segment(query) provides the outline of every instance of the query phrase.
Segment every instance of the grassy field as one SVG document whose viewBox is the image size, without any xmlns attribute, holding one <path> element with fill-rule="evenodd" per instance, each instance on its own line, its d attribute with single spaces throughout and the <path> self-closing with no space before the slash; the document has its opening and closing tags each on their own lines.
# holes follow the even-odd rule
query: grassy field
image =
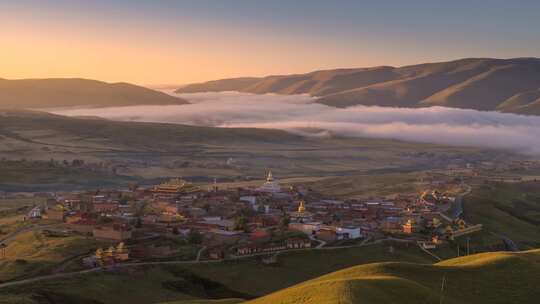
<svg viewBox="0 0 540 304">
<path fill-rule="evenodd" d="M 284 304 L 323 303 L 449 303 L 536 303 L 540 292 L 534 283 L 540 275 L 540 250 L 516 253 L 488 253 L 449 260 L 434 265 L 416 264 L 399 262 L 395 263 L 379 263 L 357 266 L 314 279 L 247 303 L 260 304 L 280 303 Z M 443 279 L 445 283 L 441 293 L 441 288 Z"/>
<path fill-rule="evenodd" d="M 500 236 L 504 236 L 511 239 L 524 249 L 540 247 L 540 182 L 531 181 L 520 183 L 490 183 L 473 189 L 472 194 L 466 197 L 464 201 L 464 209 L 465 219 L 472 223 L 480 223 L 484 225 L 484 230 L 482 234 L 475 236 L 474 242 L 482 246 L 487 247 L 494 243 L 500 243 Z"/>
<path fill-rule="evenodd" d="M 0 161 L 0 172 L 4 172 L 0 176 L 0 189 L 7 191 L 34 192 L 53 188 L 57 190 L 67 189 L 96 188 L 105 186 L 109 187 L 126 184 L 135 179 L 127 177 L 115 175 L 104 172 L 85 170 L 81 168 L 76 168 L 60 165 L 53 165 L 46 161 Z"/>
<path fill-rule="evenodd" d="M 153 303 L 190 300 L 250 298 L 267 294 L 340 269 L 360 264 L 381 261 L 405 261 L 421 263 L 430 263 L 434 260 L 414 246 L 408 247 L 394 244 L 396 251 L 392 254 L 388 251 L 388 245 L 373 245 L 360 248 L 304 252 L 295 252 L 279 255 L 277 264 L 266 265 L 256 259 L 241 260 L 215 264 L 206 264 L 158 267 L 139 267 L 98 274 L 89 274 L 67 279 L 60 279 L 44 282 L 32 283 L 31 288 L 20 286 L 0 290 L 0 300 L 11 297 L 15 294 L 24 295 L 30 302 L 34 298 L 52 294 L 61 304 L 63 299 L 77 298 L 82 303 L 126 303 Z"/>
<path fill-rule="evenodd" d="M 73 256 L 89 253 L 98 247 L 108 244 L 79 236 L 59 237 L 50 237 L 46 236 L 39 231 L 31 231 L 19 233 L 14 239 L 10 240 L 6 249 L 6 255 L 4 259 L 0 260 L 0 281 L 5 281 L 20 278 L 30 277 L 41 274 L 46 274 L 63 262 Z"/>
<path fill-rule="evenodd" d="M 95 119 L 76 119 L 35 112 L 0 112 L 0 156 L 10 160 L 64 160 L 83 159 L 88 163 L 108 163 L 119 167 L 119 173 L 136 179 L 149 180 L 171 176 L 182 176 L 197 182 L 211 182 L 215 176 L 221 182 L 234 182 L 261 178 L 269 167 L 278 178 L 316 177 L 360 175 L 375 173 L 406 172 L 444 167 L 452 160 L 470 161 L 490 159 L 498 152 L 466 148 L 455 148 L 435 145 L 406 143 L 401 141 L 355 138 L 307 138 L 276 130 L 252 129 L 226 129 L 151 123 L 117 122 Z M 0 180 L 0 186 L 5 183 L 5 187 L 24 183 L 47 184 L 49 190 L 64 184 L 97 185 L 99 181 L 113 184 L 123 177 L 102 176 L 89 172 L 63 171 L 58 168 L 27 168 L 20 164 L 18 168 L 5 168 L 6 177 Z"/>
<path fill-rule="evenodd" d="M 354 175 L 342 177 L 330 177 L 303 184 L 326 196 L 342 198 L 366 198 L 374 196 L 377 197 L 399 194 L 417 194 L 424 190 L 426 185 L 420 181 L 421 177 L 425 174 L 421 171 L 414 172 L 392 173 L 376 173 L 361 175 Z"/>
<path fill-rule="evenodd" d="M 463 257 L 432 264 L 408 248 L 397 250 L 393 258 L 376 246 L 365 248 L 353 249 L 345 254 L 341 251 L 318 252 L 312 254 L 289 254 L 281 256 L 279 265 L 264 265 L 253 260 L 232 263 L 192 266 L 142 267 L 118 270 L 99 274 L 89 274 L 67 279 L 33 283 L 29 286 L 9 287 L 0 291 L 0 303 L 94 303 L 110 303 L 213 304 L 233 304 L 253 296 L 267 295 L 245 303 L 263 304 L 270 303 L 405 303 L 440 303 L 442 281 L 444 276 L 443 303 L 534 303 L 540 294 L 533 282 L 540 274 L 540 250 L 516 253 L 493 252 Z M 337 268 L 342 270 L 331 272 Z"/>
</svg>

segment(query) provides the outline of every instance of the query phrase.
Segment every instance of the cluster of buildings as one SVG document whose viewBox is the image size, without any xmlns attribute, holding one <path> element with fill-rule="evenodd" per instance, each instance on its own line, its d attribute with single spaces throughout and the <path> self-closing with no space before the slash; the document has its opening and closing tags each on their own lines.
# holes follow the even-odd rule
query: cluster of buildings
<svg viewBox="0 0 540 304">
<path fill-rule="evenodd" d="M 220 189 L 216 183 L 208 189 L 203 189 L 189 182 L 178 178 L 150 187 L 141 187 L 134 185 L 128 189 L 61 193 L 49 198 L 44 206 L 37 206 L 28 213 L 27 218 L 44 218 L 58 223 L 65 231 L 81 234 L 98 239 L 122 244 L 122 251 L 113 249 L 99 251 L 90 263 L 104 263 L 127 260 L 126 248 L 130 247 L 134 256 L 146 257 L 141 252 L 154 256 L 174 255 L 174 249 L 151 246 L 136 246 L 141 242 L 162 237 L 181 239 L 190 244 L 207 248 L 207 258 L 220 259 L 231 255 L 239 256 L 270 253 L 285 250 L 308 249 L 314 246 L 340 244 L 350 242 L 367 237 L 376 238 L 391 234 L 397 234 L 415 238 L 426 243 L 435 244 L 455 233 L 462 233 L 471 227 L 463 223 L 456 223 L 444 215 L 441 210 L 450 205 L 455 198 L 436 191 L 427 192 L 413 196 L 398 196 L 390 199 L 352 200 L 332 200 L 312 194 L 301 186 L 284 187 L 268 172 L 266 181 L 258 187 Z"/>
</svg>

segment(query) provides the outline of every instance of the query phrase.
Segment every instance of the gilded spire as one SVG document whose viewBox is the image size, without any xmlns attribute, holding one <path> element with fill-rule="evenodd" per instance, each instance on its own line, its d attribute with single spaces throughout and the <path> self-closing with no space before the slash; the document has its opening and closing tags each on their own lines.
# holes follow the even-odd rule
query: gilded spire
<svg viewBox="0 0 540 304">
<path fill-rule="evenodd" d="M 300 213 L 301 213 L 305 212 L 306 208 L 305 209 L 305 204 L 303 200 L 301 200 L 299 204 L 298 211 Z"/>
<path fill-rule="evenodd" d="M 272 180 L 273 182 L 273 176 L 271 170 L 269 170 L 267 177 L 267 181 L 271 182 Z"/>
</svg>

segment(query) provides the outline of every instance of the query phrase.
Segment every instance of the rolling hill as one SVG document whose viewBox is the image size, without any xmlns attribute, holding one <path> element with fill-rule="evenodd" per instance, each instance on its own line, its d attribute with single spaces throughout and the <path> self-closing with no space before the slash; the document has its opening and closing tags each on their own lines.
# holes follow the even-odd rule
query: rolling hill
<svg viewBox="0 0 540 304">
<path fill-rule="evenodd" d="M 107 83 L 93 80 L 81 79 L 32 79 L 10 80 L 0 79 L 0 108 L 10 108 L 15 109 L 60 107 L 89 106 L 104 107 L 136 105 L 159 105 L 182 104 L 188 103 L 186 100 L 146 88 L 126 83 Z"/>
<path fill-rule="evenodd" d="M 38 184 L 52 188 L 64 185 L 81 185 L 91 181 L 101 182 L 110 181 L 120 182 L 125 176 L 148 179 L 181 176 L 195 180 L 206 180 L 214 176 L 226 181 L 262 176 L 269 166 L 279 178 L 294 177 L 316 177 L 334 175 L 348 175 L 377 170 L 396 172 L 403 170 L 421 170 L 445 166 L 453 159 L 474 161 L 480 159 L 492 159 L 501 152 L 470 148 L 464 148 L 376 139 L 331 137 L 325 138 L 313 138 L 296 135 L 280 130 L 248 128 L 218 128 L 159 123 L 123 122 L 92 118 L 72 118 L 35 111 L 9 110 L 0 111 L 0 169 L 3 173 L 0 179 L 0 189 L 18 189 L 22 186 L 41 189 Z M 78 168 L 48 167 L 51 159 L 61 162 L 82 159 L 88 164 L 103 165 L 110 169 L 119 168 L 118 175 L 100 175 L 98 171 L 81 172 Z M 31 163 L 34 161 L 44 162 L 40 164 Z"/>
<path fill-rule="evenodd" d="M 366 264 L 338 271 L 294 286 L 246 303 L 253 304 L 279 303 L 283 304 L 322 303 L 328 304 L 335 303 L 489 303 L 535 303 L 540 293 L 536 286 L 529 284 L 540 278 L 540 249 L 525 252 L 513 253 L 500 252 L 486 253 L 451 259 L 432 265 L 397 262 Z M 441 293 L 443 277 L 445 282 Z"/>
<path fill-rule="evenodd" d="M 205 83 L 193 84 L 177 89 L 176 93 L 186 93 L 229 90 L 259 94 L 271 93 L 284 94 L 308 94 L 318 97 L 317 102 L 336 107 L 347 107 L 357 105 L 371 105 L 401 107 L 414 107 L 441 106 L 482 110 L 491 110 L 536 115 L 540 114 L 540 104 L 538 93 L 540 86 L 540 59 L 534 58 L 494 59 L 486 58 L 468 58 L 448 62 L 430 63 L 400 67 L 383 66 L 370 68 L 341 69 L 317 71 L 305 74 L 271 76 L 259 78 L 238 78 L 218 80 Z"/>
</svg>

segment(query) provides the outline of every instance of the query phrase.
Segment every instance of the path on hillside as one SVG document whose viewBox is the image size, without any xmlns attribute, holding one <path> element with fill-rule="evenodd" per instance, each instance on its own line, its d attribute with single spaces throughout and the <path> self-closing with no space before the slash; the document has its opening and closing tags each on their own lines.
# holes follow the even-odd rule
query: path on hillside
<svg viewBox="0 0 540 304">
<path fill-rule="evenodd" d="M 208 247 L 204 246 L 202 248 L 198 250 L 197 255 L 195 261 L 198 262 L 199 262 L 203 251 L 207 249 L 206 248 Z"/>
<path fill-rule="evenodd" d="M 322 240 L 315 238 L 315 236 L 311 235 L 308 236 L 310 240 L 320 243 L 314 248 L 319 249 L 325 246 L 326 244 L 326 242 Z"/>
</svg>

